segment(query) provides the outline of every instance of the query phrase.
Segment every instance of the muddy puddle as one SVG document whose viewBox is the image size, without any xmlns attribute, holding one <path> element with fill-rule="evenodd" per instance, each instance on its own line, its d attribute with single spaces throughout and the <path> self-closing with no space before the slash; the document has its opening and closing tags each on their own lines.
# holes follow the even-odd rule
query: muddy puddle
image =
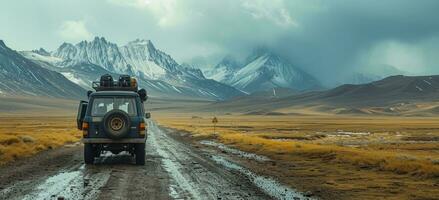
<svg viewBox="0 0 439 200">
<path fill-rule="evenodd" d="M 267 161 L 271 160 L 270 159 L 264 156 L 259 155 L 242 151 L 227 146 L 223 144 L 212 141 L 206 140 L 204 140 L 199 142 L 199 143 L 207 146 L 212 146 L 229 153 L 236 155 L 240 157 L 248 159 L 262 162 Z"/>
<path fill-rule="evenodd" d="M 71 171 L 62 171 L 52 176 L 46 178 L 36 183 L 20 182 L 2 191 L 2 196 L 7 196 L 11 199 L 37 200 L 56 199 L 62 198 L 67 199 L 96 199 L 99 194 L 100 188 L 104 186 L 110 177 L 110 171 L 106 170 L 95 170 L 87 168 L 85 165 L 83 165 Z"/>
</svg>

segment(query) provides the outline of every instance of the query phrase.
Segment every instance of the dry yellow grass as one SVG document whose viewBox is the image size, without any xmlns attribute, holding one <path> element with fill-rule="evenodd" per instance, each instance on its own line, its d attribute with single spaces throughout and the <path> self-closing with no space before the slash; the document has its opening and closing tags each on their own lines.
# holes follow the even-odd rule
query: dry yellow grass
<svg viewBox="0 0 439 200">
<path fill-rule="evenodd" d="M 337 194 L 342 192 L 345 196 L 334 195 L 338 198 L 351 199 L 354 194 L 363 199 L 374 199 L 387 190 L 402 190 L 390 195 L 393 199 L 407 198 L 430 197 L 431 191 L 438 192 L 435 185 L 439 177 L 439 118 L 361 117 L 321 116 L 259 116 L 227 115 L 218 117 L 219 121 L 215 134 L 211 122 L 212 116 L 155 116 L 161 125 L 189 132 L 196 138 L 202 139 L 210 138 L 242 150 L 267 156 L 279 164 L 274 166 L 260 165 L 268 174 L 273 173 L 283 177 L 296 177 L 292 179 L 285 178 L 286 182 L 292 184 L 296 187 L 302 187 L 306 190 L 310 190 L 314 187 L 324 188 Z M 306 178 L 307 184 L 293 180 L 308 175 L 316 178 Z M 290 167 L 291 163 L 304 166 Z M 404 186 L 395 186 L 394 184 L 404 184 Z M 424 188 L 420 191 L 415 190 L 420 187 Z M 366 185 L 363 181 L 370 181 Z M 338 180 L 336 185 L 333 180 Z M 295 168 L 307 168 L 301 170 Z"/>
<path fill-rule="evenodd" d="M 432 132 L 439 128 L 438 120 L 434 118 L 382 118 L 310 117 L 298 117 L 278 116 L 274 117 L 262 116 L 222 116 L 217 126 L 217 131 L 215 135 L 221 142 L 264 154 L 284 153 L 326 157 L 331 156 L 335 162 L 346 162 L 363 168 L 367 167 L 391 171 L 398 173 L 407 173 L 432 177 L 439 177 L 439 152 L 439 141 L 426 141 L 422 143 L 401 140 L 406 137 L 424 135 L 428 138 L 436 139 Z M 210 118 L 206 117 L 201 118 L 195 117 L 176 117 L 171 119 L 159 118 L 160 124 L 174 128 L 190 132 L 197 136 L 210 136 L 214 134 Z M 362 145 L 349 145 L 353 143 Z"/>
<path fill-rule="evenodd" d="M 45 116 L 2 116 L 0 119 L 0 165 L 15 159 L 32 155 L 43 150 L 59 147 L 67 143 L 72 143 L 78 141 L 81 137 L 81 132 L 75 128 L 75 120 L 73 117 Z"/>
<path fill-rule="evenodd" d="M 243 149 L 267 155 L 271 155 L 279 153 L 292 154 L 300 154 L 305 156 L 326 158 L 329 157 L 333 157 L 332 161 L 344 163 L 349 163 L 357 166 L 361 168 L 374 168 L 380 170 L 385 170 L 400 173 L 408 173 L 414 175 L 419 175 L 429 177 L 439 177 L 439 165 L 435 164 L 432 160 L 417 158 L 406 153 L 406 154 L 397 153 L 390 151 L 367 149 L 361 149 L 331 145 L 322 145 L 310 144 L 292 141 L 275 141 L 254 136 L 246 136 L 243 134 L 226 134 L 219 137 L 220 141 L 226 144 L 231 144 Z"/>
</svg>

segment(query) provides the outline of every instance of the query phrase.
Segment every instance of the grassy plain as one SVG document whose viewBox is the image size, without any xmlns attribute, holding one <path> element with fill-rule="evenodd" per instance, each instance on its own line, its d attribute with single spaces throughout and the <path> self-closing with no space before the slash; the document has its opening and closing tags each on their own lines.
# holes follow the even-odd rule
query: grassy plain
<svg viewBox="0 0 439 200">
<path fill-rule="evenodd" d="M 439 117 L 406 117 L 365 115 L 359 116 L 336 115 L 328 113 L 309 112 L 307 109 L 295 115 L 244 115 L 235 113 L 217 116 L 219 120 L 214 134 L 211 121 L 213 116 L 203 113 L 193 113 L 190 108 L 206 102 L 186 102 L 176 105 L 160 101 L 149 101 L 146 106 L 152 113 L 152 118 L 164 126 L 190 133 L 196 144 L 203 148 L 211 148 L 197 143 L 198 140 L 215 140 L 235 148 L 269 157 L 271 161 L 265 162 L 237 159 L 243 164 L 260 174 L 275 177 L 282 182 L 302 191 L 307 191 L 322 199 L 439 199 L 439 145 Z M 0 97 L 0 164 L 31 155 L 44 150 L 79 141 L 82 133 L 75 128 L 75 118 L 77 101 L 30 98 L 24 97 L 14 98 Z"/>
<path fill-rule="evenodd" d="M 0 165 L 24 157 L 30 156 L 44 150 L 58 147 L 70 143 L 78 142 L 83 133 L 76 129 L 75 118 L 78 101 L 52 98 L 17 96 L 0 96 Z"/>
<path fill-rule="evenodd" d="M 242 161 L 261 173 L 277 177 L 284 182 L 304 191 L 309 191 L 323 199 L 373 199 L 377 198 L 398 199 L 438 199 L 439 188 L 439 118 L 376 117 L 372 116 L 359 117 L 330 115 L 320 116 L 272 116 L 226 115 L 218 117 L 219 121 L 214 134 L 210 116 L 200 114 L 191 116 L 155 116 L 161 125 L 189 132 L 197 139 L 213 139 L 242 150 L 267 156 L 273 161 L 269 163 L 256 163 L 249 161 Z"/>
<path fill-rule="evenodd" d="M 32 114 L 29 116 L 15 116 L 11 115 L 7 116 L 0 116 L 0 165 L 19 158 L 33 155 L 41 151 L 58 147 L 70 143 L 78 142 L 82 135 L 82 133 L 75 128 L 75 120 L 73 117 L 59 116 L 31 116 Z"/>
</svg>

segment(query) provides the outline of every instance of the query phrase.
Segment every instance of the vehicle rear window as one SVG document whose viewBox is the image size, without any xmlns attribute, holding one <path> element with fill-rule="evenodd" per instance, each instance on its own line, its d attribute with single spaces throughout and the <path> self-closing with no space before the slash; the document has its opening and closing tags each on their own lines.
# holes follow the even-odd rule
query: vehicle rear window
<svg viewBox="0 0 439 200">
<path fill-rule="evenodd" d="M 96 97 L 98 98 L 94 98 L 91 113 L 92 116 L 102 116 L 106 114 L 108 112 L 114 109 L 117 109 L 122 110 L 126 112 L 131 116 L 135 116 L 137 115 L 136 104 L 135 98 L 131 97 Z"/>
</svg>

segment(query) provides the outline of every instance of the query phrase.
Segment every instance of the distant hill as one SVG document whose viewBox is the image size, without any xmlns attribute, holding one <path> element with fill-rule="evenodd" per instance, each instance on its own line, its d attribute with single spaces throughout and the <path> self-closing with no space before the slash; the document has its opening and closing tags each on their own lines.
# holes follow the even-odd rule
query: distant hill
<svg viewBox="0 0 439 200">
<path fill-rule="evenodd" d="M 220 102 L 210 105 L 211 109 L 228 111 L 263 111 L 267 112 L 271 111 L 297 107 L 312 107 L 328 109 L 334 112 L 358 114 L 367 114 L 371 111 L 364 108 L 380 108 L 373 111 L 388 112 L 394 112 L 400 109 L 414 109 L 413 103 L 423 103 L 439 101 L 439 75 L 429 76 L 405 76 L 399 75 L 397 76 L 391 76 L 381 80 L 365 84 L 354 85 L 350 84 L 343 85 L 336 88 L 325 91 L 301 93 L 279 98 L 260 98 L 250 95 L 239 97 L 228 101 Z"/>
<path fill-rule="evenodd" d="M 344 81 L 345 84 L 364 84 L 383 79 L 390 76 L 400 75 L 404 75 L 408 73 L 393 66 L 389 65 L 382 64 L 380 65 L 369 65 L 357 70 L 348 76 Z"/>
<path fill-rule="evenodd" d="M 439 75 L 429 76 L 406 76 L 398 75 L 396 76 L 391 76 L 384 79 L 366 84 L 352 85 L 344 85 L 331 90 L 329 90 L 313 97 L 316 101 L 318 99 L 325 102 L 335 104 L 354 105 L 375 106 L 386 105 L 399 102 L 416 101 L 430 101 L 439 100 Z"/>
</svg>

